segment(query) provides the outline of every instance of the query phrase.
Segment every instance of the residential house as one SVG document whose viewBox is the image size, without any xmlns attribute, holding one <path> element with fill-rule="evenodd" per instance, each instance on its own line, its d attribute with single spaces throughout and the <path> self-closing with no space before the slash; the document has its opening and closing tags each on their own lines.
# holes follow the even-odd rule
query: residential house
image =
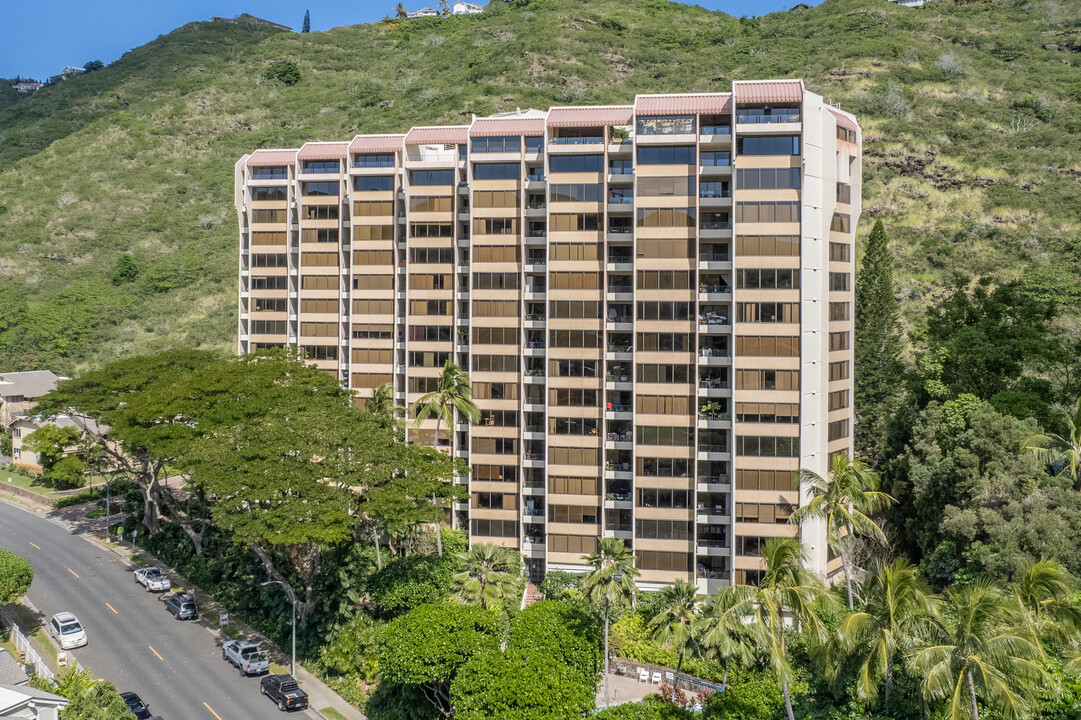
<svg viewBox="0 0 1081 720">
<path fill-rule="evenodd" d="M 460 15 L 479 14 L 483 12 L 483 6 L 479 4 L 467 2 L 460 0 L 452 4 L 452 15 Z"/>
<path fill-rule="evenodd" d="M 29 371 L 21 372 L 0 373 L 0 432 L 7 432 L 16 417 L 28 413 L 37 399 L 54 389 L 61 378 L 50 371 Z"/>
<path fill-rule="evenodd" d="M 923 5 L 930 0 L 886 0 L 890 2 L 906 7 L 913 8 L 919 8 L 923 6 Z"/>
<path fill-rule="evenodd" d="M 408 13 L 408 18 L 433 17 L 438 17 L 440 13 L 436 10 L 429 7 L 425 7 L 417 11 Z"/>
<path fill-rule="evenodd" d="M 42 87 L 43 83 L 33 82 L 21 82 L 12 86 L 17 92 L 24 93 L 32 92 Z"/>
<path fill-rule="evenodd" d="M 43 471 L 38 454 L 24 448 L 25 439 L 36 430 L 46 425 L 53 425 L 61 428 L 72 427 L 77 428 L 82 439 L 88 432 L 95 435 L 100 435 L 104 431 L 94 420 L 79 416 L 60 415 L 49 418 L 23 415 L 16 418 L 12 426 L 12 464 L 39 473 Z M 76 451 L 74 447 L 66 448 L 65 455 Z"/>
<path fill-rule="evenodd" d="M 0 718 L 10 718 L 24 720 L 58 720 L 60 710 L 67 706 L 70 701 L 54 693 L 35 689 L 25 685 L 0 684 Z"/>
</svg>

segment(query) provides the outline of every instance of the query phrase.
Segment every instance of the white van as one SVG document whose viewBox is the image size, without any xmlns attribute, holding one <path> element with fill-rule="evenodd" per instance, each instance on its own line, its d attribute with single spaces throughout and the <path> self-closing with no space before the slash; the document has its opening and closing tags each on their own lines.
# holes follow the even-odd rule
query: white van
<svg viewBox="0 0 1081 720">
<path fill-rule="evenodd" d="M 50 633 L 57 641 L 62 649 L 66 650 L 84 646 L 89 642 L 85 631 L 76 617 L 71 612 L 60 612 L 51 617 L 49 628 Z"/>
</svg>

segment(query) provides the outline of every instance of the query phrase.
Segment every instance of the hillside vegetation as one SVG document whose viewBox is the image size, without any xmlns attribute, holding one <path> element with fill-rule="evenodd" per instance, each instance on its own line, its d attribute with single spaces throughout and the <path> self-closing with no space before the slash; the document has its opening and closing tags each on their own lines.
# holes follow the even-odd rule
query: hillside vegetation
<svg viewBox="0 0 1081 720">
<path fill-rule="evenodd" d="M 466 122 L 470 114 L 561 104 L 630 103 L 637 92 L 727 91 L 733 78 L 805 77 L 808 87 L 858 114 L 865 129 L 864 238 L 875 216 L 883 219 L 894 243 L 905 313 L 912 319 L 958 272 L 1025 280 L 1028 291 L 1069 305 L 1081 298 L 1081 5 L 1069 2 L 1005 0 L 966 3 L 941 0 L 915 11 L 876 0 L 828 0 L 816 8 L 746 19 L 661 0 L 518 0 L 493 3 L 482 15 L 376 23 L 302 35 L 279 31 L 253 20 L 189 24 L 134 51 L 102 70 L 20 98 L 0 97 L 0 369 L 46 367 L 69 372 L 172 346 L 232 347 L 235 337 L 235 216 L 232 206 L 232 167 L 238 156 L 258 147 L 294 146 L 311 139 L 348 139 L 355 133 L 401 131 L 413 125 Z M 266 68 L 283 60 L 297 63 L 301 81 L 292 86 L 266 79 Z M 127 252 L 136 270 L 116 263 Z"/>
</svg>

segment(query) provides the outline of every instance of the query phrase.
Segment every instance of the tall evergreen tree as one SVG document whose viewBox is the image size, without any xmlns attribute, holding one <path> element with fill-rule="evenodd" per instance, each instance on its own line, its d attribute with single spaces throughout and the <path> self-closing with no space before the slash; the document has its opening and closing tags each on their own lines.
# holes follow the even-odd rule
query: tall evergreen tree
<svg viewBox="0 0 1081 720">
<path fill-rule="evenodd" d="M 854 337 L 855 375 L 854 398 L 857 420 L 855 436 L 856 452 L 869 460 L 873 467 L 880 459 L 884 446 L 885 423 L 898 392 L 902 373 L 899 307 L 894 288 L 893 271 L 893 258 L 882 222 L 877 220 L 871 232 L 855 283 L 855 314 Z"/>
<path fill-rule="evenodd" d="M 310 33 L 310 11 L 306 9 L 305 15 L 303 21 L 301 33 Z"/>
</svg>

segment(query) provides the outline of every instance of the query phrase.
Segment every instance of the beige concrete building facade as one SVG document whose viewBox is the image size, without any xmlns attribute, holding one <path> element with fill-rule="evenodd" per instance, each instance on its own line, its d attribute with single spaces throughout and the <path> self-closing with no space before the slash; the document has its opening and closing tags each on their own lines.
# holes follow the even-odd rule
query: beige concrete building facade
<svg viewBox="0 0 1081 720">
<path fill-rule="evenodd" d="M 483 420 L 442 429 L 440 443 L 470 463 L 469 501 L 453 509 L 453 520 L 478 540 L 520 549 L 535 579 L 552 569 L 583 571 L 582 559 L 603 535 L 624 539 L 633 550 L 645 589 L 687 578 L 708 593 L 725 584 L 752 582 L 761 570 L 760 548 L 767 537 L 802 533 L 809 565 L 822 574 L 836 571 L 818 522 L 796 529 L 787 518 L 802 500 L 798 469 L 826 474 L 831 454 L 852 451 L 853 238 L 860 211 L 861 135 L 857 121 L 792 80 L 735 82 L 731 93 L 638 96 L 630 106 L 552 108 L 474 119 L 466 126 L 414 127 L 402 135 L 361 135 L 348 142 L 311 142 L 298 149 L 254 151 L 236 163 L 236 202 L 240 231 L 239 353 L 269 346 L 293 346 L 355 391 L 361 400 L 389 381 L 401 403 L 410 404 L 431 388 L 448 358 L 469 371 Z M 431 443 L 434 424 L 410 431 L 411 440 Z"/>
</svg>

